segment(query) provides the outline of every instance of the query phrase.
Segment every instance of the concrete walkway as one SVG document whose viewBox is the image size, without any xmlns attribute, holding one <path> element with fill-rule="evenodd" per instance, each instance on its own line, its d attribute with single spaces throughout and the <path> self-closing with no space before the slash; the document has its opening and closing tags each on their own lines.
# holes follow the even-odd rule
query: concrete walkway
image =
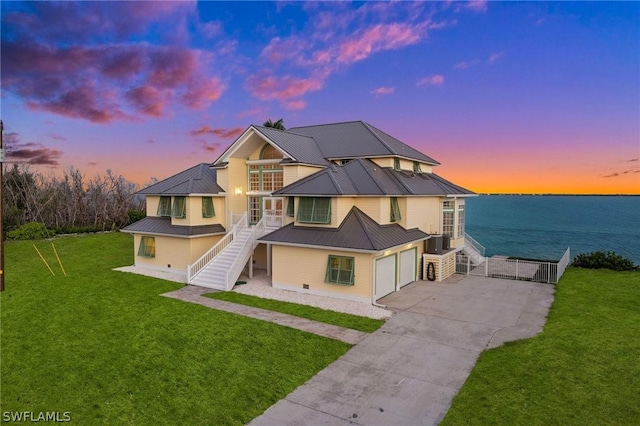
<svg viewBox="0 0 640 426">
<path fill-rule="evenodd" d="M 209 298 L 201 294 L 214 292 L 215 290 L 189 285 L 172 292 L 162 294 L 162 296 L 181 300 L 202 305 L 211 308 L 257 319 L 270 322 L 323 336 L 348 343 L 354 345 L 358 343 L 366 337 L 368 333 L 358 331 L 307 319 L 263 309 Z"/>
<path fill-rule="evenodd" d="M 436 425 L 442 420 L 455 396 L 473 368 L 479 354 L 487 348 L 498 346 L 507 341 L 532 337 L 542 329 L 553 300 L 554 286 L 528 282 L 456 275 L 442 283 L 419 281 L 379 301 L 397 313 L 378 330 L 368 336 L 344 355 L 251 422 L 250 425 L 337 425 L 350 424 L 373 425 Z"/>
</svg>

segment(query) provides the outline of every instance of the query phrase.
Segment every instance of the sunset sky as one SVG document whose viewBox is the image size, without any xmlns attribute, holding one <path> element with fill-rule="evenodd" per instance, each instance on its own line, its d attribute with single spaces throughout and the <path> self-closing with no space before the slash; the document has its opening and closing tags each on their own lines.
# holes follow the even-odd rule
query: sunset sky
<svg viewBox="0 0 640 426">
<path fill-rule="evenodd" d="M 640 193 L 640 2 L 349 2 L 37 2 L 2 2 L 1 109 L 8 162 L 29 163 L 31 168 L 54 173 L 72 165 L 90 177 L 109 169 L 143 185 L 153 177 L 162 179 L 201 162 L 213 162 L 247 126 L 282 117 L 287 127 L 356 120 L 366 121 L 443 163 L 434 172 L 476 192 L 559 193 Z"/>
</svg>

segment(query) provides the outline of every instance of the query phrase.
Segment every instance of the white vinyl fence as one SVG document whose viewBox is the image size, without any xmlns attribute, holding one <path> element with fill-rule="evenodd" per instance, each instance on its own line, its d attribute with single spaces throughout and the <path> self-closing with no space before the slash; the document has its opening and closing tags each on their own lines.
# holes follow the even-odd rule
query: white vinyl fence
<svg viewBox="0 0 640 426">
<path fill-rule="evenodd" d="M 483 257 L 481 263 L 474 263 L 471 257 L 463 254 L 456 255 L 456 273 L 489 277 L 510 279 L 532 281 L 544 283 L 557 283 L 564 272 L 570 261 L 570 248 L 567 249 L 561 259 L 557 262 L 551 262 L 511 259 L 506 257 L 494 256 L 490 258 Z"/>
</svg>

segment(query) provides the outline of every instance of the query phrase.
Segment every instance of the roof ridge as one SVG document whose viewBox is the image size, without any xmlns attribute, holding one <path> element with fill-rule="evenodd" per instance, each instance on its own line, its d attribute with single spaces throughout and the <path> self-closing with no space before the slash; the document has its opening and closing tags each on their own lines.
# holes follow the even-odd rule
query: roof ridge
<svg viewBox="0 0 640 426">
<path fill-rule="evenodd" d="M 253 125 L 251 125 L 255 128 L 275 130 L 285 133 L 293 134 L 297 136 L 303 137 L 311 139 L 315 139 L 312 136 L 306 135 L 299 133 L 294 132 L 288 129 L 284 130 L 277 129 L 263 126 Z"/>
<path fill-rule="evenodd" d="M 358 221 L 362 228 L 366 237 L 371 244 L 371 246 L 377 249 L 377 245 L 375 243 L 371 238 L 368 231 L 367 232 L 367 227 L 365 223 L 364 222 L 364 218 L 360 216 L 363 215 L 372 221 L 374 220 L 370 218 L 356 206 L 353 206 L 349 213 L 354 215 Z M 343 224 L 346 220 L 346 217 L 343 222 Z"/>
<path fill-rule="evenodd" d="M 397 183 L 400 185 L 412 195 L 415 195 L 415 192 L 407 185 L 396 175 L 400 173 L 401 172 L 394 170 L 396 169 L 389 168 L 385 168 Z"/>
<path fill-rule="evenodd" d="M 335 165 L 332 165 L 323 170 L 322 171 L 322 172 L 326 172 L 328 174 L 329 178 L 333 183 L 337 190 L 340 195 L 344 195 L 344 192 L 339 184 L 335 178 L 335 177 L 331 175 L 335 172 L 333 171 L 336 170 Z"/>
<path fill-rule="evenodd" d="M 380 142 L 384 146 L 388 149 L 390 153 L 397 155 L 400 155 L 392 149 L 373 129 L 372 126 L 367 123 L 363 121 L 362 122 L 363 124 Z"/>
<path fill-rule="evenodd" d="M 377 181 L 374 177 L 369 171 L 368 168 L 363 166 L 363 168 L 367 174 L 378 188 L 384 195 L 385 191 L 380 185 L 379 185 Z M 376 166 L 381 167 L 371 160 L 366 158 L 356 158 L 356 160 L 357 160 L 362 164 L 365 160 L 372 163 Z"/>
<path fill-rule="evenodd" d="M 302 126 L 296 126 L 291 128 L 291 129 L 302 128 L 317 127 L 334 125 L 343 124 L 355 123 L 359 122 L 364 123 L 364 121 L 360 120 L 351 120 L 349 121 L 336 122 L 328 123 L 317 124 Z"/>
</svg>

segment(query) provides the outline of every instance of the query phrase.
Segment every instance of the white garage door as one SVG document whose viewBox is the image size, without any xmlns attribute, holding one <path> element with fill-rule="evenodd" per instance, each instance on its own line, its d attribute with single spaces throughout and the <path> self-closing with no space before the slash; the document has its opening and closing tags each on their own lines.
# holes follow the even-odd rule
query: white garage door
<svg viewBox="0 0 640 426">
<path fill-rule="evenodd" d="M 380 298 L 395 291 L 396 278 L 395 280 L 396 272 L 396 258 L 395 254 L 390 256 L 384 257 L 376 260 L 375 295 L 376 299 Z"/>
<path fill-rule="evenodd" d="M 399 288 L 416 280 L 416 254 L 417 252 L 415 248 L 407 250 L 400 252 L 400 275 Z"/>
</svg>

